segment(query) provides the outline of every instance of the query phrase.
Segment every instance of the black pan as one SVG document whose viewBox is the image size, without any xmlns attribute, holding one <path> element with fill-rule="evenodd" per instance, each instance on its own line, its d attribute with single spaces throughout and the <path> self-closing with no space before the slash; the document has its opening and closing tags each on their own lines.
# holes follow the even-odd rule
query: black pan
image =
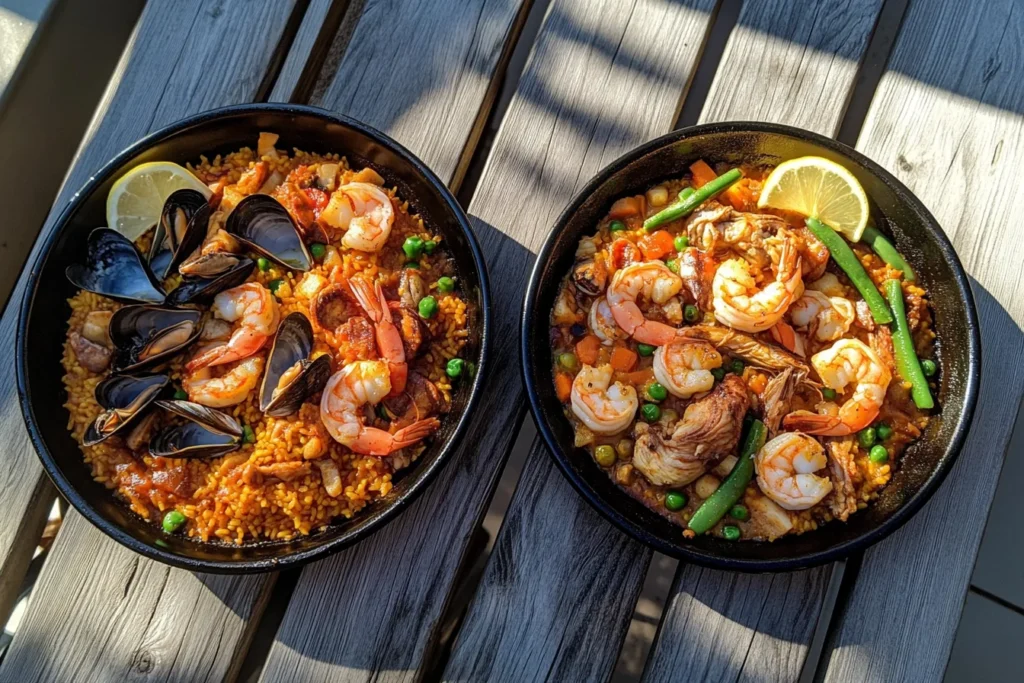
<svg viewBox="0 0 1024 683">
<path fill-rule="evenodd" d="M 710 567 L 754 572 L 787 570 L 808 567 L 839 559 L 877 542 L 906 522 L 933 494 L 951 468 L 963 445 L 978 395 L 981 356 L 978 320 L 969 281 L 951 244 L 929 211 L 904 185 L 877 164 L 846 145 L 811 132 L 786 126 L 751 122 L 727 122 L 687 128 L 644 144 L 604 168 L 571 202 L 559 218 L 537 259 L 524 302 L 521 348 L 525 381 L 534 418 L 558 466 L 578 492 L 611 522 L 636 539 L 668 555 Z M 561 278 L 570 270 L 579 237 L 591 233 L 617 197 L 641 193 L 656 182 L 686 174 L 689 165 L 700 157 L 710 162 L 773 164 L 804 155 L 822 156 L 844 165 L 859 179 L 871 201 L 875 224 L 890 235 L 929 291 L 934 313 L 940 369 L 939 407 L 923 436 L 904 453 L 898 471 L 872 506 L 851 516 L 847 523 L 831 523 L 799 536 L 786 536 L 774 542 L 732 542 L 706 535 L 690 541 L 682 537 L 682 528 L 655 514 L 620 490 L 585 450 L 573 447 L 573 429 L 565 418 L 553 387 L 551 351 L 548 339 L 549 317 Z"/>
<path fill-rule="evenodd" d="M 63 496 L 84 516 L 116 541 L 149 557 L 190 570 L 229 573 L 245 573 L 275 570 L 308 562 L 352 544 L 384 526 L 421 493 L 453 453 L 475 406 L 486 366 L 489 302 L 485 264 L 467 217 L 446 187 L 422 162 L 395 141 L 362 123 L 309 106 L 256 104 L 222 108 L 182 120 L 132 145 L 95 174 L 64 210 L 31 267 L 19 319 L 16 364 L 20 398 L 27 428 L 45 469 Z M 371 166 L 408 201 L 431 229 L 443 235 L 464 291 L 475 306 L 465 358 L 478 364 L 474 381 L 462 383 L 453 395 L 452 410 L 429 448 L 412 467 L 400 472 L 390 493 L 349 520 L 339 519 L 325 530 L 288 542 L 266 542 L 241 546 L 194 542 L 179 534 L 169 535 L 135 514 L 110 491 L 93 481 L 75 441 L 69 436 L 60 358 L 70 310 L 65 300 L 75 292 L 63 274 L 67 266 L 83 256 L 89 230 L 105 223 L 105 200 L 113 181 L 138 163 L 160 160 L 184 163 L 254 145 L 261 130 L 279 133 L 280 148 L 345 154 L 354 167 Z"/>
</svg>

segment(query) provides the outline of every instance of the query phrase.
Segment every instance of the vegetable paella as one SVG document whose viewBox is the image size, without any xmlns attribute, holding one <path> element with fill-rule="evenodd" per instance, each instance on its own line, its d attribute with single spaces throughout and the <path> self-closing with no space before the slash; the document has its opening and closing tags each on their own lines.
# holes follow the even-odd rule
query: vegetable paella
<svg viewBox="0 0 1024 683">
<path fill-rule="evenodd" d="M 800 157 L 772 167 L 693 164 L 688 174 L 615 201 L 594 232 L 580 239 L 571 271 L 562 279 L 549 321 L 555 391 L 574 430 L 576 446 L 587 450 L 617 486 L 650 509 L 683 527 L 684 538 L 707 534 L 727 539 L 769 541 L 848 517 L 870 505 L 890 479 L 905 449 L 921 435 L 935 409 L 936 343 L 926 291 L 894 244 L 872 224 L 868 198 L 855 177 L 840 165 L 819 157 Z"/>
<path fill-rule="evenodd" d="M 474 374 L 473 363 L 461 358 L 474 314 L 443 242 L 373 168 L 353 169 L 343 156 L 276 149 L 277 134 L 261 133 L 256 151 L 247 148 L 185 168 L 168 162 L 141 164 L 114 183 L 107 201 L 108 226 L 90 232 L 87 259 L 66 269 L 77 292 L 72 296 L 63 359 L 69 427 L 97 481 L 112 489 L 140 516 L 197 540 L 236 543 L 288 539 L 322 529 L 336 517 L 350 517 L 391 490 L 395 474 L 420 457 L 450 410 L 452 387 Z"/>
</svg>

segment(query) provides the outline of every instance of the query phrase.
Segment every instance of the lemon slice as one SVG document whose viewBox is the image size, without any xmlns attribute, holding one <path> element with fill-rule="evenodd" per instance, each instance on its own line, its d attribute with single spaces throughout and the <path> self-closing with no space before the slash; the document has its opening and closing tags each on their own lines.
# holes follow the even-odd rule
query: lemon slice
<svg viewBox="0 0 1024 683">
<path fill-rule="evenodd" d="M 866 193 L 853 174 L 841 165 L 822 157 L 808 156 L 786 161 L 775 168 L 764 182 L 758 203 L 761 208 L 768 207 L 792 211 L 818 219 L 839 232 L 852 242 L 858 242 L 869 220 L 869 206 Z"/>
<path fill-rule="evenodd" d="M 158 222 L 166 198 L 175 191 L 181 189 L 195 189 L 208 198 L 213 194 L 209 188 L 183 166 L 170 162 L 150 162 L 137 166 L 126 173 L 114 183 L 107 198 L 106 211 L 108 225 L 133 241 Z"/>
</svg>

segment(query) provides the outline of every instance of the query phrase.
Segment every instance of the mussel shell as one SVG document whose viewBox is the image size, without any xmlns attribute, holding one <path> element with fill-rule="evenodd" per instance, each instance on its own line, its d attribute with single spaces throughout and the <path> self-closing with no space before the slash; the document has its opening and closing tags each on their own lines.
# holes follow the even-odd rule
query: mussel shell
<svg viewBox="0 0 1024 683">
<path fill-rule="evenodd" d="M 95 229 L 89 234 L 86 260 L 84 264 L 73 264 L 66 269 L 66 277 L 76 287 L 123 302 L 160 304 L 164 302 L 165 295 L 157 281 L 146 265 L 142 256 L 131 241 L 116 231 L 105 227 Z"/>
<path fill-rule="evenodd" d="M 202 425 L 212 431 L 218 433 L 241 438 L 243 431 L 241 424 L 235 419 L 227 414 L 209 407 L 193 402 L 181 400 L 160 400 L 155 403 L 160 408 L 196 423 Z"/>
<path fill-rule="evenodd" d="M 188 419 L 186 423 L 169 427 L 156 434 L 150 441 L 149 448 L 151 455 L 163 457 L 184 458 L 212 458 L 219 457 L 238 449 L 242 442 L 242 427 L 235 419 L 226 414 L 202 405 L 186 401 L 170 400 L 161 400 L 156 402 L 157 406 L 172 413 Z"/>
<path fill-rule="evenodd" d="M 256 262 L 245 256 L 236 257 L 237 261 L 235 266 L 219 275 L 208 277 L 185 277 L 180 285 L 167 296 L 167 303 L 174 305 L 180 305 L 190 303 L 207 304 L 221 291 L 243 284 L 248 278 L 255 267 Z"/>
<path fill-rule="evenodd" d="M 109 377 L 97 385 L 95 392 L 97 402 L 105 409 L 88 428 L 83 440 L 84 445 L 91 446 L 125 429 L 148 411 L 154 401 L 167 392 L 171 382 L 167 376 L 158 374 L 147 374 L 135 376 L 125 375 Z M 111 427 L 111 419 L 117 420 Z"/>
<path fill-rule="evenodd" d="M 228 217 L 225 226 L 225 230 L 259 253 L 291 270 L 298 271 L 309 271 L 312 267 L 312 258 L 293 219 L 285 207 L 271 196 L 262 194 L 253 194 L 240 201 Z"/>
<path fill-rule="evenodd" d="M 200 278 L 213 278 L 228 272 L 243 262 L 249 260 L 247 256 L 221 251 L 204 254 L 200 254 L 183 262 L 179 267 L 179 272 L 183 277 Z"/>
<path fill-rule="evenodd" d="M 260 391 L 260 408 L 265 414 L 275 417 L 287 416 L 297 411 L 305 399 L 322 390 L 331 373 L 330 357 L 322 356 L 311 362 L 308 358 L 313 346 L 313 333 L 311 324 L 304 314 L 295 311 L 284 319 L 279 327 L 269 356 Z M 297 363 L 302 363 L 302 369 L 283 390 L 273 396 L 283 374 Z"/>
<path fill-rule="evenodd" d="M 143 305 L 121 307 L 111 318 L 108 330 L 115 349 L 114 368 L 116 372 L 127 372 L 153 366 L 165 361 L 180 353 L 197 340 L 200 334 L 202 314 L 199 310 Z M 158 352 L 153 352 L 157 341 L 166 342 L 169 334 L 182 335 L 179 340 Z"/>
<path fill-rule="evenodd" d="M 150 253 L 149 264 L 152 271 L 161 281 L 200 246 L 206 234 L 212 210 L 205 196 L 196 190 L 182 189 L 174 192 L 165 200 L 160 220 L 156 228 Z M 177 227 L 180 223 L 185 223 L 180 233 Z"/>
</svg>

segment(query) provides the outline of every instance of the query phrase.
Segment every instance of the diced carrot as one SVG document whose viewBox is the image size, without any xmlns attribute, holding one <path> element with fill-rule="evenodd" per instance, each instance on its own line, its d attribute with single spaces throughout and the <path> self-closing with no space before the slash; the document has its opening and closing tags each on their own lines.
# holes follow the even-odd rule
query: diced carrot
<svg viewBox="0 0 1024 683">
<path fill-rule="evenodd" d="M 555 386 L 558 399 L 563 403 L 569 400 L 571 392 L 571 388 L 573 380 L 567 373 L 560 373 L 555 374 Z"/>
<path fill-rule="evenodd" d="M 767 384 L 767 377 L 761 373 L 755 373 L 750 378 L 748 382 L 748 386 L 756 395 L 761 395 L 765 389 Z"/>
<path fill-rule="evenodd" d="M 616 201 L 612 206 L 609 212 L 609 217 L 616 219 L 625 218 L 641 214 L 642 208 L 638 197 L 625 197 Z"/>
<path fill-rule="evenodd" d="M 629 372 L 617 372 L 614 376 L 614 380 L 635 386 L 643 386 L 654 379 L 653 368 L 645 368 L 645 369 Z"/>
<path fill-rule="evenodd" d="M 703 160 L 699 160 L 690 166 L 691 173 L 692 173 L 694 187 L 698 188 L 714 179 L 718 176 L 711 167 Z"/>
<path fill-rule="evenodd" d="M 636 364 L 638 357 L 635 352 L 627 348 L 620 346 L 616 346 L 611 353 L 610 363 L 613 369 L 620 372 L 630 372 Z"/>
<path fill-rule="evenodd" d="M 601 343 L 599 338 L 592 334 L 586 336 L 577 343 L 575 347 L 577 358 L 584 364 L 594 366 L 598 361 Z"/>
<path fill-rule="evenodd" d="M 723 192 L 722 196 L 738 211 L 748 211 L 754 208 L 753 196 L 749 187 L 749 179 L 745 178 L 735 183 Z"/>
<path fill-rule="evenodd" d="M 674 244 L 672 235 L 665 230 L 661 230 L 642 237 L 639 242 L 639 246 L 646 260 L 651 260 L 660 259 L 661 257 L 674 251 Z"/>
</svg>

